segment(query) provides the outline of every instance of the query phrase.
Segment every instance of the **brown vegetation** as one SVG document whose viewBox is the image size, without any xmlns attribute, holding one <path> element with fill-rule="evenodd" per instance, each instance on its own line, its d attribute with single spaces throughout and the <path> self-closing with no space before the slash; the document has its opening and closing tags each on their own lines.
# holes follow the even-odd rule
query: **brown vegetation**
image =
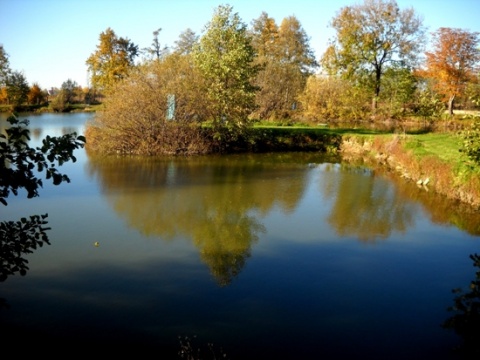
<svg viewBox="0 0 480 360">
<path fill-rule="evenodd" d="M 466 179 L 457 174 L 450 163 L 433 156 L 418 157 L 405 148 L 405 140 L 400 136 L 384 137 L 378 136 L 373 139 L 347 137 L 343 139 L 340 151 L 345 161 L 358 162 L 364 162 L 374 169 L 380 167 L 396 173 L 407 180 L 412 181 L 425 188 L 425 190 L 431 189 L 451 199 L 467 203 L 477 209 L 480 209 L 480 178 L 476 176 L 470 176 Z"/>
<path fill-rule="evenodd" d="M 94 122 L 88 126 L 86 134 L 89 141 L 87 147 L 91 150 L 103 153 L 152 155 L 157 154 L 192 154 L 209 152 L 212 143 L 206 141 L 201 124 L 208 116 L 208 111 L 202 91 L 203 85 L 201 78 L 185 57 L 172 55 L 166 62 L 156 62 L 138 69 L 125 80 L 116 85 L 116 89 L 105 101 L 104 110 L 97 112 Z M 169 117 L 169 106 L 175 106 L 174 119 Z M 171 94 L 176 94 L 170 103 Z"/>
</svg>

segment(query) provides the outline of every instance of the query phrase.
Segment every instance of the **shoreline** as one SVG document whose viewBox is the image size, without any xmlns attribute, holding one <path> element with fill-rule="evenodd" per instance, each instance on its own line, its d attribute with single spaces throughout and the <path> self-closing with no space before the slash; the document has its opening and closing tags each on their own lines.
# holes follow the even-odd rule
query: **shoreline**
<svg viewBox="0 0 480 360">
<path fill-rule="evenodd" d="M 434 156 L 422 157 L 415 156 L 403 146 L 404 142 L 399 135 L 387 139 L 378 137 L 371 139 L 352 136 L 343 137 L 338 151 L 344 161 L 355 163 L 359 162 L 370 167 L 374 170 L 379 168 L 395 174 L 399 177 L 417 184 L 419 186 L 445 196 L 450 199 L 467 204 L 475 211 L 480 211 L 480 178 L 472 174 L 467 178 L 462 178 L 461 174 L 457 174 L 450 164 Z"/>
</svg>

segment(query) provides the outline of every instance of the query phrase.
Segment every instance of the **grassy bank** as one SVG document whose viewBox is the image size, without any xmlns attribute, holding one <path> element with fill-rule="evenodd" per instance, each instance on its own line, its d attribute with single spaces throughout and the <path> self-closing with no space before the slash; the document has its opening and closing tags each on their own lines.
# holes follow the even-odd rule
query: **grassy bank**
<svg viewBox="0 0 480 360">
<path fill-rule="evenodd" d="M 382 167 L 396 173 L 407 181 L 412 181 L 428 190 L 432 190 L 449 198 L 470 204 L 474 209 L 480 209 L 480 169 L 472 163 L 464 153 L 460 151 L 462 147 L 462 139 L 454 133 L 428 133 L 424 134 L 379 134 L 373 135 L 351 134 L 342 136 L 342 142 L 339 150 L 343 158 L 347 161 L 364 163 L 372 167 Z"/>
<path fill-rule="evenodd" d="M 340 128 L 288 126 L 257 126 L 253 130 L 254 146 L 246 151 L 310 151 L 337 152 L 346 161 L 358 164 L 362 164 L 374 169 L 380 168 L 395 174 L 405 181 L 413 182 L 427 191 L 434 191 L 450 199 L 470 205 L 475 210 L 480 210 L 480 167 L 474 163 L 461 151 L 463 139 L 454 131 L 448 131 L 400 133 L 357 128 Z"/>
</svg>

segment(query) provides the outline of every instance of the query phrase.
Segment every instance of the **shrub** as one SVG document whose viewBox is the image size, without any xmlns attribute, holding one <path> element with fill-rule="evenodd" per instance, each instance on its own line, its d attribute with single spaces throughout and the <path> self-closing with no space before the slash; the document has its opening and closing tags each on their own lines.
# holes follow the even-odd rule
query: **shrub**
<svg viewBox="0 0 480 360">
<path fill-rule="evenodd" d="M 205 131 L 200 124 L 208 117 L 209 108 L 205 102 L 202 79 L 191 65 L 187 56 L 172 55 L 159 62 L 154 62 L 140 67 L 126 79 L 117 85 L 104 102 L 104 110 L 98 112 L 93 122 L 88 125 L 86 134 L 89 141 L 88 146 L 90 150 L 106 153 L 153 155 L 160 154 L 188 154 L 208 152 L 209 146 L 204 137 Z"/>
<path fill-rule="evenodd" d="M 360 89 L 353 86 L 348 82 L 337 78 L 329 77 L 311 76 L 308 80 L 304 92 L 299 97 L 303 111 L 303 116 L 312 122 L 325 121 L 353 121 L 365 119 L 368 115 L 370 110 L 369 105 L 370 98 L 368 94 Z"/>
<path fill-rule="evenodd" d="M 473 161 L 475 164 L 480 165 L 480 119 L 475 119 L 470 128 L 465 130 L 460 133 L 463 139 L 463 148 L 459 150 L 465 152 L 469 159 Z"/>
</svg>

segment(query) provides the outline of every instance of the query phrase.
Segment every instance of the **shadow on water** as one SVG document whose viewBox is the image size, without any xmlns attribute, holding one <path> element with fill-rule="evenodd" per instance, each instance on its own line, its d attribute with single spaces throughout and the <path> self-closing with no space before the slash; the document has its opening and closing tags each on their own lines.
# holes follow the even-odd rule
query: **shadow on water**
<svg viewBox="0 0 480 360">
<path fill-rule="evenodd" d="M 29 219 L 23 218 L 18 221 L 6 221 L 0 222 L 0 261 L 1 265 L 0 272 L 0 282 L 6 281 L 8 277 L 17 273 L 23 276 L 26 275 L 28 268 L 28 261 L 25 256 L 31 253 L 38 248 L 50 243 L 46 231 L 51 229 L 46 227 L 47 221 L 46 222 L 47 215 L 32 215 Z"/>
<path fill-rule="evenodd" d="M 480 255 L 476 254 L 471 254 L 470 258 L 477 269 L 475 279 L 470 282 L 469 292 L 459 288 L 452 290 L 456 295 L 454 299 L 454 305 L 449 308 L 449 311 L 455 313 L 443 323 L 443 327 L 454 331 L 462 340 L 462 344 L 454 350 L 464 358 L 473 359 L 480 359 Z"/>
<path fill-rule="evenodd" d="M 28 218 L 25 217 L 18 221 L 4 221 L 0 222 L 0 283 L 6 281 L 8 277 L 17 274 L 25 276 L 29 269 L 28 264 L 27 255 L 32 253 L 37 249 L 45 245 L 50 244 L 46 231 L 50 230 L 46 222 L 47 215 L 33 215 Z M 0 309 L 9 307 L 8 300 L 0 297 Z"/>
</svg>

